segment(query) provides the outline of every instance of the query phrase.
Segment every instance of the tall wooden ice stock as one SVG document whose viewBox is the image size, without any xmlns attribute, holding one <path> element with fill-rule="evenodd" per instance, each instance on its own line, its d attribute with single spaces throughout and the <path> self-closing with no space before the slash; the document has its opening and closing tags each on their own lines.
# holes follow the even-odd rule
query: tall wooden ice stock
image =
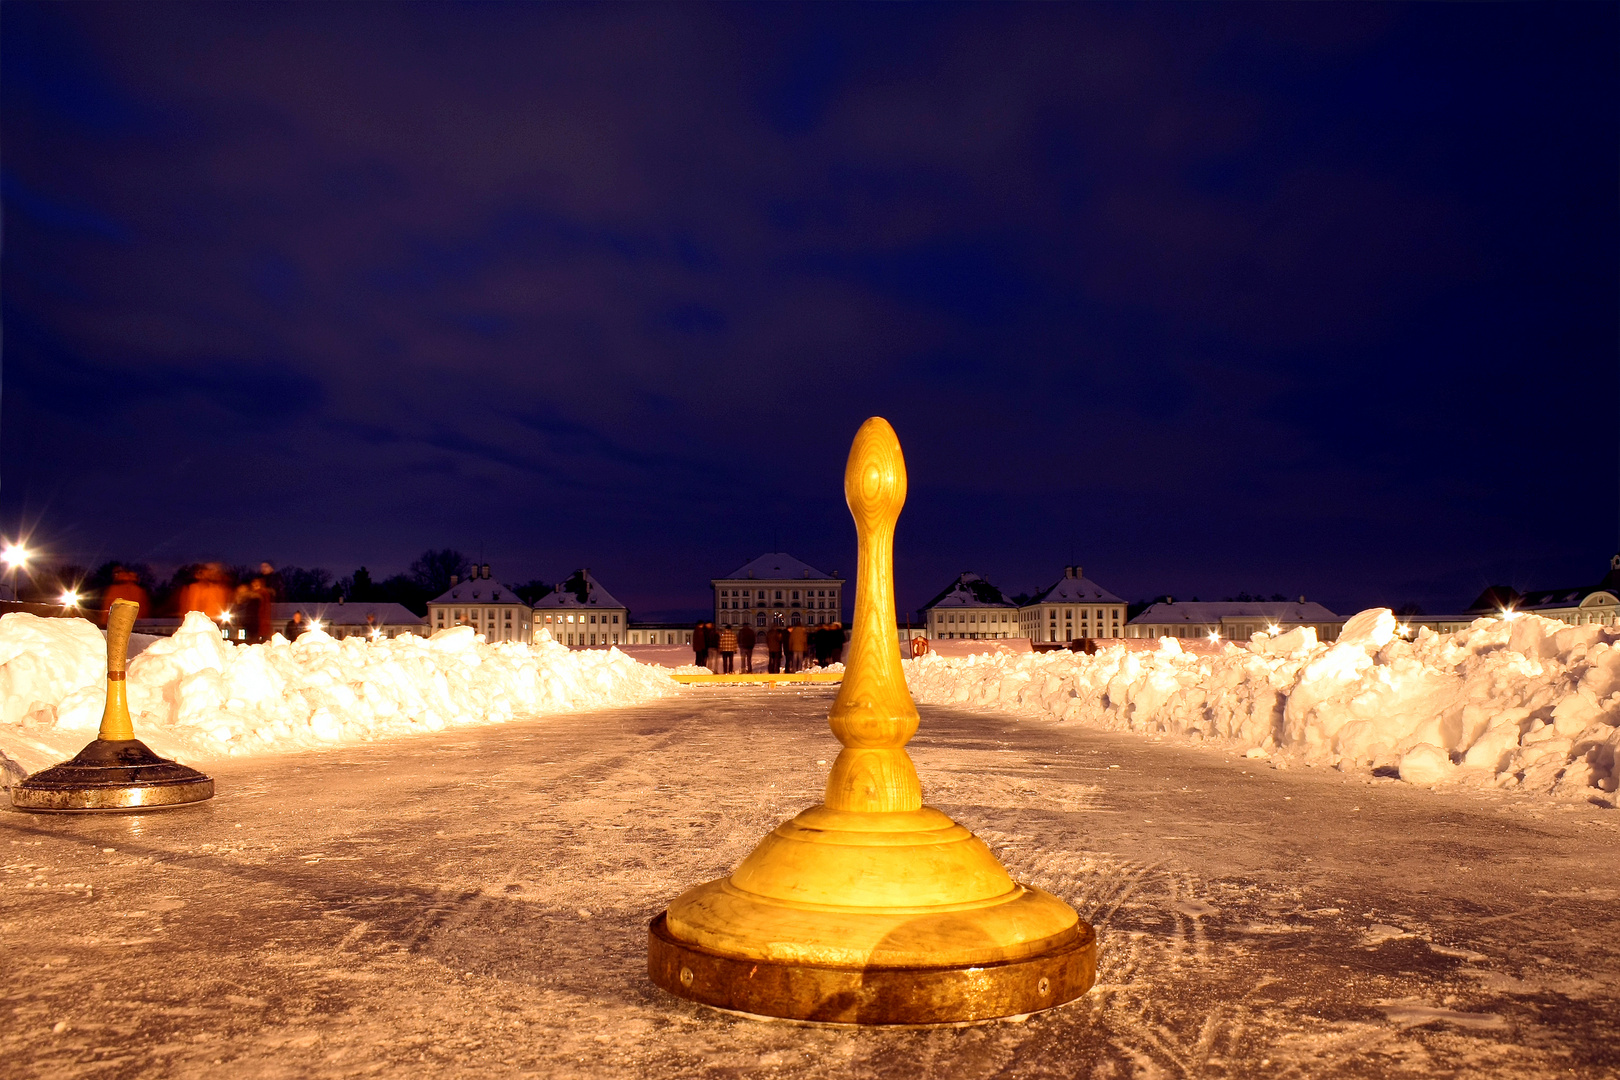
<svg viewBox="0 0 1620 1080">
<path fill-rule="evenodd" d="M 918 714 L 905 685 L 895 629 L 892 568 L 895 526 L 906 495 L 906 471 L 898 440 L 887 421 L 872 417 L 856 434 L 845 473 L 845 491 L 859 541 L 855 613 L 845 677 L 828 720 L 843 747 L 829 776 L 824 803 L 775 828 L 730 876 L 684 892 L 649 927 L 649 974 L 656 984 L 677 995 L 716 1007 L 775 1017 L 866 1024 L 931 1024 L 979 1020 L 1051 1008 L 1085 993 L 1095 977 L 1095 934 L 1066 903 L 1040 890 L 1015 883 L 984 844 L 945 814 L 922 803 L 921 785 L 905 746 L 918 729 Z"/>
<path fill-rule="evenodd" d="M 98 738 L 85 747 L 75 758 L 29 776 L 11 789 L 10 798 L 14 808 L 35 812 L 110 812 L 161 809 L 191 804 L 213 797 L 214 781 L 195 769 L 158 756 L 134 735 L 126 694 L 126 651 L 140 605 L 126 600 L 113 600 L 107 616 L 107 694 Z"/>
</svg>

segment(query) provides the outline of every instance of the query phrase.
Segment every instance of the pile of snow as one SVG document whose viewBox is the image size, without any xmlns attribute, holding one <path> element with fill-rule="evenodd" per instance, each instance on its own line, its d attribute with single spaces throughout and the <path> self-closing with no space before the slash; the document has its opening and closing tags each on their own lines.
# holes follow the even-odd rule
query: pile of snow
<svg viewBox="0 0 1620 1080">
<path fill-rule="evenodd" d="M 391 735 L 505 721 L 516 717 L 636 703 L 676 693 L 677 685 L 660 669 L 635 662 L 616 651 L 573 651 L 552 641 L 484 643 L 469 626 L 446 629 L 426 639 L 410 636 L 370 641 L 355 637 L 339 640 L 312 630 L 290 643 L 277 634 L 268 645 L 237 646 L 227 643 L 204 614 L 190 613 L 174 637 L 154 640 L 128 664 L 127 689 L 136 735 L 161 754 L 192 760 L 365 741 Z M 106 647 L 103 632 L 84 619 L 44 619 L 24 612 L 0 616 L 0 767 L 7 756 L 29 771 L 74 754 L 98 729 L 105 702 Z"/>
<path fill-rule="evenodd" d="M 1091 656 L 1069 653 L 982 656 L 961 660 L 926 657 L 905 663 L 911 692 L 920 703 L 1008 706 L 1103 728 L 1226 740 L 1255 757 L 1337 766 L 1345 770 L 1394 770 L 1411 784 L 1468 783 L 1586 798 L 1616 790 L 1616 751 L 1620 744 L 1620 626 L 1573 626 L 1527 614 L 1511 620 L 1482 619 L 1454 635 L 1423 629 L 1411 643 L 1396 636 L 1396 620 L 1388 609 L 1373 609 L 1351 618 L 1337 642 L 1319 644 L 1311 627 L 1224 647 L 1218 655 L 1191 656 L 1174 637 L 1161 639 L 1157 652 L 1108 647 Z"/>
</svg>

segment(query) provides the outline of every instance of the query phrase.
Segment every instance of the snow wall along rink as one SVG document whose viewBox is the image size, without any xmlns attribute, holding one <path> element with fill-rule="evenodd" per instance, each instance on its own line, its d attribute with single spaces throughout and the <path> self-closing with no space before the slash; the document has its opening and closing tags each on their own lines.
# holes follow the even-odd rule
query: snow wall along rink
<svg viewBox="0 0 1620 1080">
<path fill-rule="evenodd" d="M 1169 637 L 1154 652 L 1105 647 L 1094 656 L 1062 652 L 905 661 L 910 690 L 920 703 L 999 707 L 1105 728 L 1219 741 L 1255 756 L 1364 771 L 1391 766 L 1413 784 L 1461 783 L 1578 798 L 1613 797 L 1620 730 L 1620 626 L 1570 626 L 1529 615 L 1510 620 L 1480 620 L 1464 632 L 1442 636 L 1424 628 L 1413 643 L 1397 638 L 1393 614 L 1377 608 L 1351 618 L 1337 643 L 1319 644 L 1309 628 L 1226 647 L 1217 655 L 1191 656 Z M 206 617 L 193 612 L 173 638 L 154 639 L 129 665 L 128 687 L 137 735 L 161 754 L 195 762 L 233 755 L 283 752 L 558 712 L 638 703 L 679 692 L 664 670 L 611 651 L 572 651 L 553 642 L 485 644 L 466 626 L 426 638 L 335 640 L 320 632 L 250 647 L 227 644 Z M 13 613 L 0 617 L 0 772 L 5 783 L 76 753 L 97 731 L 104 701 L 105 649 L 103 633 L 87 621 Z"/>
<path fill-rule="evenodd" d="M 227 643 L 207 616 L 193 611 L 172 638 L 153 638 L 128 666 L 127 687 L 136 736 L 160 754 L 192 764 L 231 755 L 274 753 L 574 710 L 632 704 L 674 694 L 679 686 L 660 669 L 638 663 L 615 651 L 573 651 L 552 641 L 483 643 L 470 626 L 448 629 L 427 638 L 335 639 L 320 631 L 309 631 L 290 644 L 278 634 L 268 644 L 243 646 Z M 105 701 L 106 649 L 104 633 L 88 621 L 10 613 L 0 617 L 0 772 L 5 784 L 77 753 L 97 733 Z"/>
<path fill-rule="evenodd" d="M 1162 638 L 1157 652 L 1105 647 L 1093 656 L 1065 653 L 983 655 L 964 660 L 928 656 L 905 663 L 910 688 L 918 703 L 999 706 L 1102 728 L 1220 740 L 1253 757 L 1361 771 L 1392 767 L 1408 782 L 1423 785 L 1448 783 L 1516 789 L 1550 796 L 1613 801 L 1620 730 L 1620 626 L 1572 626 L 1529 614 L 1508 620 L 1480 619 L 1465 631 L 1443 635 L 1424 628 L 1413 642 L 1399 638 L 1392 612 L 1376 608 L 1351 618 L 1336 643 L 1318 643 L 1313 628 L 1226 646 L 1218 655 L 1190 656 L 1175 638 Z"/>
</svg>

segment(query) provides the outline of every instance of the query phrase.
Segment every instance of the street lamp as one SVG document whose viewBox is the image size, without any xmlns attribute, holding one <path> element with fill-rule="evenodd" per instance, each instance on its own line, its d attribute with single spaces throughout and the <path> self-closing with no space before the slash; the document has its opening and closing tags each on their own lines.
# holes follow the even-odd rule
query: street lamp
<svg viewBox="0 0 1620 1080">
<path fill-rule="evenodd" d="M 4 574 L 6 587 L 11 599 L 16 600 L 16 574 L 19 569 L 24 569 L 34 553 L 22 542 L 6 542 L 0 549 L 0 563 L 4 564 Z"/>
<path fill-rule="evenodd" d="M 80 602 L 80 596 L 78 592 L 72 589 L 67 589 L 62 594 L 60 598 L 61 606 L 70 608 L 78 607 Z"/>
</svg>

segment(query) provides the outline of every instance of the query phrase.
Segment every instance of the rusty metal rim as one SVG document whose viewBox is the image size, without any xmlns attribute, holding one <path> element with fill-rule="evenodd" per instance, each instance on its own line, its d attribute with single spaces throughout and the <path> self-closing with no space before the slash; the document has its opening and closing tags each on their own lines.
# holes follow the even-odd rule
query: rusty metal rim
<svg viewBox="0 0 1620 1080">
<path fill-rule="evenodd" d="M 85 785 L 77 788 L 29 786 L 26 781 L 13 786 L 10 792 L 10 801 L 13 808 L 27 812 L 58 813 L 131 812 L 167 809 L 199 803 L 214 795 L 214 780 L 200 774 L 195 777 L 180 780 L 118 786 Z"/>
<path fill-rule="evenodd" d="M 830 967 L 726 956 L 682 941 L 670 935 L 663 913 L 649 923 L 649 976 L 655 985 L 683 999 L 741 1015 L 807 1022 L 867 1026 L 944 1026 L 1021 1016 L 1058 1007 L 1083 995 L 1095 981 L 1096 933 L 1084 922 L 1077 937 L 1047 952 L 1016 961 L 955 967 L 867 968 Z"/>
</svg>

